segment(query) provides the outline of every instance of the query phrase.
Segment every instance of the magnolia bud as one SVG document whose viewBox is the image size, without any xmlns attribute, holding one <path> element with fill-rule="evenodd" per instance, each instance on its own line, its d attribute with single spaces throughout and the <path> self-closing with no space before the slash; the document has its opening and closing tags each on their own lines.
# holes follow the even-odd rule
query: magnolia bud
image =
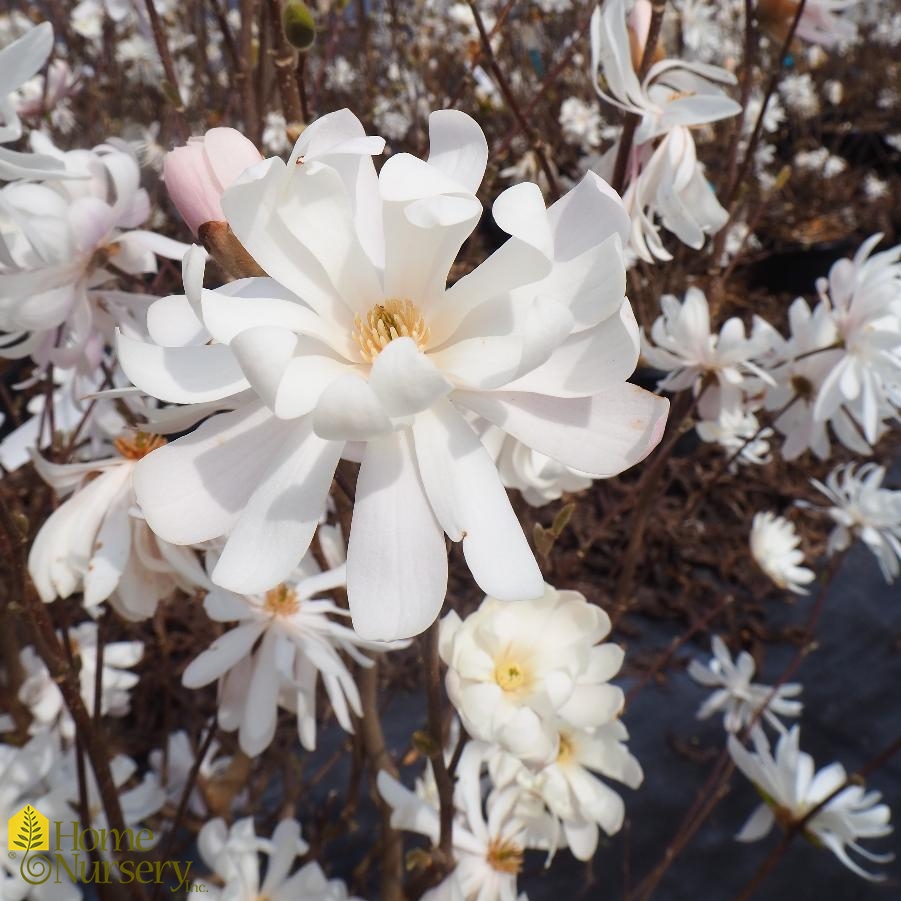
<svg viewBox="0 0 901 901">
<path fill-rule="evenodd" d="M 196 235 L 205 222 L 222 222 L 225 218 L 221 206 L 221 197 L 225 190 L 249 167 L 263 159 L 253 143 L 236 130 L 229 128 L 213 128 L 202 137 L 190 138 L 187 144 L 176 148 L 166 155 L 163 168 L 164 179 L 169 195 L 185 222 Z"/>
<path fill-rule="evenodd" d="M 315 42 L 316 34 L 314 17 L 308 6 L 301 0 L 288 0 L 283 11 L 283 26 L 285 35 L 290 44 L 302 52 L 309 50 Z"/>
</svg>

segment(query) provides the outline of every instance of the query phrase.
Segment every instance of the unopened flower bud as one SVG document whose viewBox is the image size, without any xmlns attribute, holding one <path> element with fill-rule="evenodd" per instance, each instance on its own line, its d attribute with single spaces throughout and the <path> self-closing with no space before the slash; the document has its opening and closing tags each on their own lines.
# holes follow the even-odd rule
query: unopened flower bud
<svg viewBox="0 0 901 901">
<path fill-rule="evenodd" d="M 315 42 L 316 33 L 315 26 L 315 20 L 312 13 L 306 3 L 301 0 L 288 0 L 283 11 L 283 24 L 285 35 L 290 44 L 302 52 L 309 50 Z"/>
<path fill-rule="evenodd" d="M 235 129 L 221 127 L 212 129 L 203 136 L 190 138 L 187 144 L 176 148 L 166 155 L 163 168 L 164 178 L 169 195 L 185 222 L 196 235 L 204 222 L 223 222 L 225 218 L 221 206 L 221 195 L 249 167 L 263 159 L 252 142 Z"/>
</svg>

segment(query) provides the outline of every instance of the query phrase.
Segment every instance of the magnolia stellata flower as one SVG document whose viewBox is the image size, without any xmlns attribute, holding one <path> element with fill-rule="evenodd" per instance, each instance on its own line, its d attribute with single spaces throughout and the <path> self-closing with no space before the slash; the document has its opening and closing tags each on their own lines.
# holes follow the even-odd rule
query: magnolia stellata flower
<svg viewBox="0 0 901 901">
<path fill-rule="evenodd" d="M 622 690 L 608 683 L 620 668 L 624 653 L 615 643 L 598 644 L 610 631 L 610 620 L 600 608 L 587 602 L 577 591 L 560 591 L 546 585 L 545 596 L 526 605 L 486 597 L 477 611 L 462 620 L 452 610 L 440 623 L 440 655 L 448 667 L 446 682 L 447 692 L 470 736 L 497 744 L 514 755 L 532 763 L 548 763 L 559 756 L 560 723 L 579 729 L 597 727 L 616 718 L 624 705 Z"/>
<path fill-rule="evenodd" d="M 223 884 L 222 888 L 210 886 L 208 880 L 199 883 L 214 901 L 257 901 L 262 898 L 272 901 L 297 901 L 301 899 L 315 899 L 319 901 L 351 901 L 344 883 L 339 880 L 328 880 L 319 865 L 314 861 L 291 873 L 297 857 L 307 852 L 308 846 L 301 836 L 299 823 L 293 819 L 285 819 L 279 822 L 269 840 L 257 836 L 251 817 L 236 821 L 230 828 L 220 817 L 205 823 L 198 835 L 198 849 L 201 857 Z M 269 858 L 264 878 L 260 871 L 260 853 Z"/>
<path fill-rule="evenodd" d="M 169 195 L 185 222 L 195 235 L 205 222 L 224 220 L 220 199 L 224 191 L 249 167 L 262 160 L 262 156 L 252 142 L 235 129 L 222 127 L 209 130 L 201 137 L 190 138 L 186 145 L 175 148 L 166 155 L 163 166 L 163 175 Z"/>
<path fill-rule="evenodd" d="M 814 479 L 810 482 L 834 505 L 824 510 L 836 524 L 828 539 L 828 550 L 831 554 L 845 549 L 858 537 L 876 556 L 886 582 L 892 582 L 901 571 L 901 490 L 893 490 L 882 487 L 886 472 L 885 468 L 868 462 L 856 469 L 853 463 L 839 466 L 830 472 L 824 483 Z"/>
<path fill-rule="evenodd" d="M 672 295 L 661 296 L 662 315 L 656 319 L 651 328 L 650 337 L 643 340 L 642 352 L 649 365 L 669 373 L 660 383 L 661 389 L 679 391 L 691 388 L 695 396 L 702 395 L 699 407 L 704 418 L 715 419 L 722 410 L 731 410 L 740 405 L 746 378 L 752 373 L 768 381 L 768 376 L 752 361 L 768 348 L 769 332 L 762 327 L 762 320 L 756 317 L 751 336 L 747 336 L 744 324 L 737 316 L 727 320 L 717 335 L 711 331 L 709 306 L 705 294 L 699 288 L 689 287 L 682 302 Z M 716 378 L 717 386 L 708 386 L 705 377 Z"/>
<path fill-rule="evenodd" d="M 395 639 L 419 633 L 437 617 L 447 586 L 445 535 L 462 543 L 468 566 L 483 590 L 503 598 L 532 598 L 544 591 L 541 575 L 491 458 L 467 418 L 490 421 L 532 449 L 593 476 L 612 476 L 642 459 L 660 440 L 668 402 L 625 382 L 637 363 L 638 332 L 625 291 L 620 239 L 629 225 L 617 195 L 593 174 L 547 210 L 535 184 L 507 189 L 494 203 L 494 219 L 512 236 L 494 255 L 448 289 L 445 281 L 455 255 L 482 212 L 475 195 L 487 162 L 487 144 L 479 125 L 460 111 L 444 110 L 430 116 L 431 151 L 427 162 L 401 152 L 390 157 L 377 177 L 370 156 L 384 147 L 346 109 L 319 119 L 303 132 L 288 163 L 276 158 L 254 167 L 221 198 L 227 221 L 249 254 L 273 279 L 253 278 L 210 293 L 188 278 L 186 298 L 168 298 L 150 310 L 152 345 L 120 336 L 120 360 L 133 384 L 164 401 L 231 408 L 146 458 L 135 475 L 138 500 L 151 527 L 164 539 L 185 544 L 228 536 L 212 580 L 232 592 L 262 593 L 285 579 L 309 546 L 340 456 L 361 461 L 348 550 L 348 594 L 354 626 L 365 638 Z"/>
<path fill-rule="evenodd" d="M 360 696 L 352 676 L 341 656 L 342 651 L 362 666 L 372 666 L 372 660 L 360 652 L 387 650 L 387 645 L 366 641 L 335 619 L 348 613 L 326 599 L 314 599 L 317 593 L 345 585 L 345 567 L 342 560 L 332 559 L 333 568 L 322 573 L 311 557 L 306 558 L 295 578 L 258 596 L 240 596 L 214 586 L 203 602 L 208 615 L 216 621 L 239 623 L 190 663 L 183 675 L 183 684 L 192 689 L 220 680 L 219 725 L 228 731 L 238 729 L 240 746 L 247 755 L 258 755 L 271 743 L 276 730 L 278 705 L 296 711 L 299 737 L 303 746 L 312 751 L 316 745 L 316 704 L 317 682 L 320 676 L 338 722 L 347 732 L 353 732 L 351 713 L 362 716 Z"/>
<path fill-rule="evenodd" d="M 153 534 L 139 515 L 133 515 L 134 500 L 132 482 L 135 465 L 142 457 L 164 442 L 159 436 L 140 432 L 122 435 L 113 442 L 118 456 L 83 463 L 53 464 L 34 454 L 35 465 L 42 477 L 61 494 L 72 493 L 42 525 L 29 553 L 28 570 L 42 599 L 48 603 L 82 590 L 84 607 L 91 613 L 107 600 L 126 619 L 139 620 L 152 616 L 159 601 L 180 588 L 189 593 L 209 582 L 192 549 L 169 544 Z"/>
<path fill-rule="evenodd" d="M 812 415 L 821 420 L 829 419 L 844 405 L 857 419 L 869 444 L 875 444 L 883 429 L 883 419 L 898 416 L 899 405 L 892 402 L 893 394 L 901 380 L 901 245 L 871 256 L 882 235 L 877 233 L 863 243 L 852 260 L 844 259 L 833 264 L 828 279 L 818 281 L 818 289 L 834 320 L 841 349 L 819 388 Z"/>
<path fill-rule="evenodd" d="M 53 26 L 45 22 L 31 29 L 15 41 L 0 50 L 0 180 L 11 181 L 15 179 L 41 178 L 59 174 L 63 167 L 51 156 L 11 151 L 2 145 L 18 140 L 23 133 L 14 93 L 45 64 L 53 45 Z"/>
<path fill-rule="evenodd" d="M 773 430 L 769 428 L 761 428 L 755 413 L 740 406 L 720 409 L 719 416 L 714 420 L 700 420 L 696 426 L 697 435 L 705 442 L 716 442 L 728 453 L 731 460 L 729 464 L 730 471 L 734 472 L 740 464 L 763 465 L 771 459 L 769 439 L 773 436 Z"/>
<path fill-rule="evenodd" d="M 786 731 L 778 716 L 796 717 L 800 715 L 802 703 L 794 699 L 802 692 L 802 685 L 795 683 L 786 683 L 775 688 L 752 681 L 755 671 L 754 660 L 748 652 L 742 650 L 734 662 L 724 641 L 717 635 L 711 638 L 713 656 L 706 665 L 694 660 L 689 664 L 688 673 L 698 683 L 714 690 L 698 710 L 697 717 L 702 720 L 722 711 L 724 729 L 730 733 L 737 733 L 759 718 L 780 732 Z M 755 723 L 754 731 L 760 730 L 760 723 Z"/>
<path fill-rule="evenodd" d="M 548 810 L 559 823 L 567 845 L 578 860 L 590 860 L 597 848 L 601 828 L 609 836 L 621 830 L 626 810 L 622 798 L 600 776 L 621 782 L 634 789 L 641 784 L 643 777 L 641 766 L 625 745 L 628 733 L 624 725 L 617 719 L 590 729 L 576 729 L 563 722 L 558 723 L 558 756 L 547 765 L 539 767 L 529 766 L 511 755 L 499 752 L 489 759 L 489 770 L 496 786 L 517 785 L 530 796 L 542 801 L 541 812 Z"/>
<path fill-rule="evenodd" d="M 750 545 L 752 556 L 761 568 L 779 587 L 787 589 L 797 594 L 807 594 L 807 589 L 802 587 L 815 579 L 815 574 L 803 566 L 804 558 L 803 552 L 799 549 L 800 538 L 792 522 L 764 510 L 754 515 L 750 537 Z"/>
<path fill-rule="evenodd" d="M 72 739 L 75 734 L 75 728 L 58 685 L 35 650 L 30 646 L 21 650 L 20 661 L 25 675 L 18 696 L 21 703 L 28 708 L 33 720 L 29 729 L 33 733 L 45 730 L 56 730 L 63 738 Z M 100 683 L 100 716 L 124 717 L 130 712 L 130 692 L 139 683 L 139 676 L 131 670 L 143 659 L 144 645 L 139 641 L 104 642 Z M 68 640 L 77 663 L 81 696 L 89 713 L 94 714 L 98 653 L 97 625 L 92 622 L 85 622 L 68 629 Z"/>
<path fill-rule="evenodd" d="M 520 793 L 515 785 L 491 792 L 483 804 L 480 777 L 485 748 L 474 741 L 464 749 L 458 768 L 455 798 L 457 808 L 452 831 L 454 870 L 430 896 L 431 901 L 458 899 L 465 901 L 517 901 L 517 877 L 522 868 L 525 850 L 529 845 L 529 826 L 518 814 L 516 808 Z M 440 819 L 437 804 L 419 797 L 382 769 L 376 777 L 379 793 L 392 810 L 391 827 L 424 835 L 437 847 L 440 834 Z"/>
<path fill-rule="evenodd" d="M 666 58 L 653 63 L 643 80 L 639 81 L 633 61 L 632 44 L 643 54 L 650 14 L 643 16 L 643 32 L 635 34 L 631 42 L 627 31 L 624 0 L 609 0 L 596 8 L 591 21 L 591 74 L 600 97 L 640 119 L 626 165 L 626 189 L 623 199 L 632 219 L 630 250 L 647 262 L 672 259 L 659 237 L 656 219 L 688 246 L 701 248 L 706 234 L 715 232 L 725 224 L 728 217 L 705 178 L 690 129 L 736 115 L 742 107 L 719 90 L 715 83 L 735 84 L 734 76 L 722 68 Z M 612 171 L 619 152 L 619 140 L 606 154 L 600 168 L 602 172 Z M 599 75 L 603 76 L 603 88 L 597 85 Z"/>
<path fill-rule="evenodd" d="M 753 737 L 755 751 L 749 751 L 733 736 L 729 736 L 728 747 L 734 763 L 755 786 L 764 799 L 737 836 L 738 841 L 753 842 L 767 835 L 775 823 L 786 826 L 799 821 L 810 811 L 835 793 L 833 797 L 805 823 L 803 833 L 814 845 L 827 848 L 847 867 L 863 878 L 879 882 L 884 876 L 867 872 L 849 855 L 850 850 L 869 862 L 886 863 L 893 859 L 893 854 L 874 854 L 860 846 L 859 839 L 883 837 L 892 833 L 890 808 L 881 802 L 881 795 L 876 791 L 867 792 L 859 784 L 849 784 L 842 791 L 836 791 L 849 781 L 842 764 L 834 763 L 816 772 L 813 758 L 799 749 L 800 729 L 796 726 L 779 737 L 774 757 L 764 733 L 758 732 Z"/>
<path fill-rule="evenodd" d="M 139 333 L 144 312 L 151 298 L 118 290 L 112 283 L 117 271 L 132 275 L 156 271 L 156 254 L 179 260 L 187 249 L 183 244 L 139 228 L 150 212 L 148 193 L 139 187 L 140 169 L 131 153 L 111 144 L 101 145 L 92 151 L 78 150 L 63 153 L 43 137 L 37 145 L 60 162 L 69 178 L 46 180 L 39 184 L 17 182 L 0 189 L 0 208 L 13 226 L 1 235 L 4 264 L 0 269 L 0 334 L 0 357 L 17 359 L 29 356 L 40 366 L 76 367 L 88 373 L 98 369 L 105 345 L 112 341 L 114 322 L 133 333 Z"/>
</svg>

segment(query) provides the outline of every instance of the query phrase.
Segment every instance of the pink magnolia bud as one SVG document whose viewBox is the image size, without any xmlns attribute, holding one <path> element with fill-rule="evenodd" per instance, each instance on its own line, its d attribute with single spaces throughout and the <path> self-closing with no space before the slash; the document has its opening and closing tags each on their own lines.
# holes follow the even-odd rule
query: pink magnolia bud
<svg viewBox="0 0 901 901">
<path fill-rule="evenodd" d="M 235 129 L 220 127 L 209 130 L 203 137 L 191 137 L 186 145 L 178 147 L 166 154 L 163 169 L 164 179 L 169 195 L 185 222 L 196 235 L 201 225 L 211 221 L 225 221 L 220 201 L 222 193 L 249 167 L 263 158 L 252 142 Z"/>
</svg>

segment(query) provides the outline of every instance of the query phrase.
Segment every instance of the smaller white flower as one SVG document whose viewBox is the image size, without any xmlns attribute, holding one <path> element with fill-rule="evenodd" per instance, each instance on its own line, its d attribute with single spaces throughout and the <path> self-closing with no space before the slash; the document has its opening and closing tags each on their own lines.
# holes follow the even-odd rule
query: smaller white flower
<svg viewBox="0 0 901 901">
<path fill-rule="evenodd" d="M 726 645 L 718 635 L 711 638 L 713 656 L 706 665 L 694 659 L 689 665 L 688 673 L 697 683 L 715 690 L 698 710 L 697 718 L 704 719 L 723 711 L 723 726 L 728 733 L 736 733 L 748 726 L 758 715 L 780 733 L 786 730 L 778 716 L 795 717 L 801 715 L 802 703 L 794 699 L 803 691 L 799 683 L 786 683 L 774 689 L 770 686 L 752 682 L 755 671 L 755 664 L 750 654 L 742 650 L 734 662 Z M 759 722 L 754 725 L 753 732 L 763 732 Z"/>
<path fill-rule="evenodd" d="M 285 117 L 279 112 L 268 112 L 265 118 L 265 125 L 261 137 L 263 147 L 274 155 L 281 155 L 291 150 L 291 143 L 287 134 L 287 123 Z"/>
<path fill-rule="evenodd" d="M 600 144 L 601 136 L 601 121 L 600 112 L 596 105 L 587 103 L 578 97 L 572 96 L 564 100 L 560 107 L 559 122 L 563 132 L 563 137 L 568 143 L 580 146 L 584 149 L 596 147 Z"/>
<path fill-rule="evenodd" d="M 774 435 L 772 429 L 768 428 L 761 429 L 756 415 L 751 411 L 738 407 L 721 409 L 717 420 L 700 420 L 695 427 L 698 435 L 704 442 L 716 442 L 731 456 L 738 454 L 730 464 L 730 471 L 734 472 L 740 464 L 763 465 L 771 460 L 769 439 Z"/>
<path fill-rule="evenodd" d="M 574 591 L 558 591 L 548 585 L 542 598 L 526 603 L 485 598 L 478 610 L 462 621 L 453 611 L 442 620 L 440 630 L 440 653 L 448 668 L 445 687 L 469 734 L 480 740 L 496 743 L 522 760 L 537 764 L 547 764 L 559 756 L 559 721 L 580 729 L 599 726 L 616 719 L 624 704 L 622 690 L 609 684 L 622 665 L 623 652 L 615 643 L 598 644 L 610 632 L 610 621 L 605 612 Z"/>
<path fill-rule="evenodd" d="M 804 561 L 803 552 L 799 549 L 800 538 L 793 523 L 768 511 L 762 511 L 754 515 L 750 537 L 750 546 L 752 555 L 760 567 L 773 581 L 779 587 L 801 595 L 809 592 L 803 586 L 815 580 L 815 573 L 801 565 Z"/>
<path fill-rule="evenodd" d="M 762 731 L 753 735 L 755 750 L 750 752 L 733 736 L 729 736 L 728 747 L 735 765 L 752 782 L 765 801 L 756 809 L 736 838 L 744 842 L 757 841 L 769 833 L 775 823 L 787 826 L 802 819 L 814 808 L 847 783 L 847 774 L 842 764 L 834 763 L 816 772 L 813 758 L 799 749 L 800 729 L 796 726 L 779 738 L 774 756 Z M 893 859 L 893 854 L 874 854 L 860 846 L 859 839 L 884 837 L 892 833 L 889 806 L 882 804 L 879 792 L 866 792 L 860 785 L 848 785 L 827 803 L 804 825 L 804 836 L 815 845 L 825 847 L 858 876 L 880 882 L 884 876 L 867 872 L 849 856 L 849 851 L 854 851 L 869 862 L 886 863 Z"/>
<path fill-rule="evenodd" d="M 834 504 L 825 510 L 836 524 L 829 538 L 828 549 L 830 554 L 846 549 L 856 537 L 862 540 L 876 557 L 886 581 L 891 583 L 901 570 L 901 490 L 893 490 L 881 487 L 886 473 L 885 468 L 868 462 L 855 470 L 854 463 L 838 466 L 830 472 L 824 483 L 814 479 L 810 482 Z"/>
</svg>

